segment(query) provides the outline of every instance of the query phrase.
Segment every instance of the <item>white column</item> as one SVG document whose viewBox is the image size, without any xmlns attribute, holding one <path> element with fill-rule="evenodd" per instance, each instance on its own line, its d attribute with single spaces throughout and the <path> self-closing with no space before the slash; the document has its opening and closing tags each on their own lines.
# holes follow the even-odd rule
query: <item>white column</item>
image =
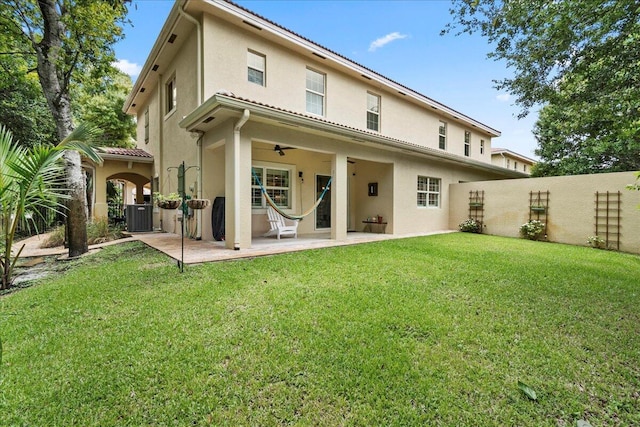
<svg viewBox="0 0 640 427">
<path fill-rule="evenodd" d="M 345 154 L 337 153 L 332 157 L 332 173 L 331 196 L 331 239 L 336 240 L 345 240 L 347 236 L 348 220 L 347 216 L 348 190 L 347 163 L 347 157 Z"/>
</svg>

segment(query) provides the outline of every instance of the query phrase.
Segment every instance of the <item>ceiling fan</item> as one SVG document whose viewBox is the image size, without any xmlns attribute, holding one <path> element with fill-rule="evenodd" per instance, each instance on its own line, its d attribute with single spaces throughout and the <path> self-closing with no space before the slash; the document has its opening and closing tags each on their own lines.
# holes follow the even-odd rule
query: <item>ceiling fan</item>
<svg viewBox="0 0 640 427">
<path fill-rule="evenodd" d="M 282 147 L 279 145 L 275 145 L 273 151 L 278 152 L 280 156 L 284 156 L 285 154 L 284 150 L 295 149 L 295 147 Z"/>
</svg>

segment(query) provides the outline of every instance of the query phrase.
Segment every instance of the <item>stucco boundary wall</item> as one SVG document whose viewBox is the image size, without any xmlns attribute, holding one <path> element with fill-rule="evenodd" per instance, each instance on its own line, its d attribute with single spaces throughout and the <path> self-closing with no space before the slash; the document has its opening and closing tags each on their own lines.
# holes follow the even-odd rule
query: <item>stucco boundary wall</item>
<svg viewBox="0 0 640 427">
<path fill-rule="evenodd" d="M 489 181 L 450 184 L 449 225 L 451 229 L 458 229 L 460 224 L 470 216 L 469 198 L 470 192 L 484 191 L 483 210 L 483 233 L 487 234 L 510 237 L 519 237 L 519 227 L 530 219 L 530 192 L 549 192 L 547 215 L 547 232 L 549 241 L 583 246 L 587 245 L 587 237 L 595 235 L 596 207 L 596 193 L 621 192 L 620 215 L 620 251 L 640 254 L 640 192 L 627 190 L 626 185 L 634 183 L 636 179 L 635 172 L 614 173 Z M 604 205 L 600 203 L 601 213 Z M 606 220 L 600 220 L 601 225 Z"/>
</svg>

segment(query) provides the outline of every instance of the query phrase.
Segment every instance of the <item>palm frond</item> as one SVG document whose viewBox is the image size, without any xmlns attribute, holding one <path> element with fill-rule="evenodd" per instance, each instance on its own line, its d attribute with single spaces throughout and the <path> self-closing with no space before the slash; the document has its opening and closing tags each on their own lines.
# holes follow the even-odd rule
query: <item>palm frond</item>
<svg viewBox="0 0 640 427">
<path fill-rule="evenodd" d="M 82 124 L 77 127 L 62 141 L 56 147 L 57 149 L 72 150 L 78 151 L 80 153 L 96 163 L 102 163 L 103 160 L 93 145 L 99 132 L 97 128 L 87 124 Z"/>
</svg>

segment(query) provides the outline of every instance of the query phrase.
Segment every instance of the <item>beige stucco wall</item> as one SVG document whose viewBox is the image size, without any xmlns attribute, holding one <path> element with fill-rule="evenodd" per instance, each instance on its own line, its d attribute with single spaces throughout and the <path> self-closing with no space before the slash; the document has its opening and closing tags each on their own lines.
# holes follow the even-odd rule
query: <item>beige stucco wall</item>
<svg viewBox="0 0 640 427">
<path fill-rule="evenodd" d="M 316 195 L 314 190 L 316 174 L 334 175 L 332 193 L 334 224 L 331 236 L 345 236 L 347 229 L 362 230 L 362 220 L 373 215 L 382 215 L 388 223 L 387 232 L 398 234 L 446 229 L 449 225 L 449 185 L 455 182 L 497 178 L 493 174 L 399 152 L 390 152 L 336 138 L 301 132 L 295 129 L 258 123 L 253 118 L 240 130 L 239 143 L 235 143 L 233 127 L 238 118 L 215 124 L 215 128 L 204 135 L 201 148 L 178 123 L 197 107 L 196 39 L 195 26 L 169 65 L 163 66 L 156 87 L 146 89 L 150 95 L 144 106 L 138 106 L 138 146 L 154 155 L 153 176 L 159 180 L 157 190 L 165 194 L 177 191 L 177 172 L 176 168 L 183 160 L 187 166 L 197 166 L 202 158 L 201 170 L 188 170 L 186 179 L 187 193 L 202 184 L 202 198 L 213 200 L 220 195 L 226 197 L 227 237 L 246 247 L 251 237 L 263 234 L 267 226 L 265 212 L 250 208 L 251 162 L 285 163 L 294 165 L 294 177 L 292 213 L 300 213 L 314 203 Z M 203 18 L 203 101 L 223 88 L 238 96 L 305 114 L 305 75 L 307 67 L 326 73 L 326 106 L 324 119 L 366 131 L 366 96 L 369 91 L 381 96 L 381 133 L 386 136 L 437 149 L 439 120 L 447 122 L 447 151 L 462 156 L 464 152 L 464 131 L 472 132 L 470 158 L 491 163 L 491 137 L 477 128 L 462 124 L 455 118 L 411 101 L 408 96 L 378 86 L 346 71 L 332 68 L 328 62 L 312 56 L 306 51 L 287 48 L 258 36 L 242 26 L 235 26 L 205 14 Z M 439 208 L 418 208 L 416 200 L 416 183 L 418 174 L 441 179 L 441 202 Z M 249 49 L 266 55 L 266 87 L 247 82 L 247 53 Z M 171 232 L 179 232 L 178 212 L 154 209 L 154 227 Z M 193 222 L 199 220 L 202 239 L 211 240 L 211 205 L 188 221 L 191 230 L 195 229 Z M 174 76 L 177 88 L 177 109 L 165 115 L 165 83 Z M 300 234 L 324 233 L 328 230 L 317 230 L 313 214 L 299 225 Z M 281 157 L 260 147 L 272 147 L 276 144 L 298 147 Z M 144 110 L 149 107 L 150 133 L 149 143 L 144 143 Z M 369 197 L 366 191 L 368 182 L 378 182 L 378 197 Z M 484 154 L 480 154 L 480 139 L 485 141 Z M 230 199 L 237 187 L 240 199 Z M 304 179 L 298 180 L 297 171 L 303 172 Z"/>
<path fill-rule="evenodd" d="M 107 217 L 108 213 L 108 209 L 106 197 L 107 189 L 107 180 L 112 179 L 122 179 L 132 183 L 132 189 L 137 185 L 142 186 L 146 184 L 150 181 L 152 172 L 152 164 L 148 163 L 140 163 L 111 160 L 106 160 L 100 165 L 90 165 L 95 172 L 94 191 L 95 189 L 95 199 L 93 211 L 93 217 L 98 218 Z M 125 203 L 130 201 L 126 198 Z"/>
<path fill-rule="evenodd" d="M 439 119 L 447 122 L 447 152 L 464 155 L 464 130 L 471 132 L 471 151 L 470 158 L 491 163 L 491 137 L 477 128 L 462 125 L 452 117 L 439 114 L 432 108 L 417 105 L 406 96 L 371 83 L 359 76 L 354 76 L 330 67 L 329 62 L 310 56 L 308 52 L 299 52 L 285 48 L 256 35 L 242 26 L 238 27 L 206 14 L 203 19 L 204 47 L 205 100 L 223 88 L 241 97 L 301 113 L 306 114 L 305 87 L 306 68 L 311 68 L 326 75 L 325 119 L 359 129 L 366 130 L 366 99 L 368 91 L 381 96 L 380 130 L 383 135 L 438 149 Z M 248 49 L 266 56 L 266 83 L 265 87 L 247 81 L 247 53 Z M 480 139 L 485 141 L 484 153 L 480 154 Z"/>
<path fill-rule="evenodd" d="M 636 178 L 632 172 L 617 173 L 538 178 L 529 178 L 512 180 L 455 184 L 450 185 L 451 202 L 449 208 L 449 227 L 454 229 L 468 217 L 469 209 L 468 205 L 469 191 L 484 190 L 484 233 L 518 238 L 519 226 L 529 220 L 529 191 L 549 191 L 548 228 L 548 239 L 551 241 L 585 246 L 587 237 L 595 235 L 595 192 L 622 192 L 621 235 L 620 251 L 640 253 L 640 212 L 637 208 L 640 203 L 640 192 L 626 191 L 625 186 L 634 182 Z"/>
<path fill-rule="evenodd" d="M 264 234 L 268 228 L 265 209 L 250 209 L 250 164 L 290 168 L 292 172 L 292 202 L 291 213 L 298 214 L 312 206 L 316 201 L 315 180 L 317 175 L 333 175 L 332 193 L 347 200 L 333 207 L 343 209 L 336 213 L 336 229 L 331 231 L 346 233 L 347 229 L 360 231 L 364 228 L 363 219 L 380 214 L 388 224 L 385 232 L 399 234 L 434 231 L 448 229 L 449 184 L 461 181 L 497 178 L 488 173 L 473 171 L 454 164 L 447 164 L 398 152 L 386 151 L 329 137 L 305 133 L 290 127 L 268 125 L 249 120 L 241 130 L 242 145 L 250 142 L 250 155 L 242 155 L 241 186 L 241 232 L 247 232 L 254 237 Z M 203 197 L 212 200 L 219 196 L 225 196 L 228 215 L 233 213 L 233 202 L 228 196 L 233 186 L 227 181 L 234 178 L 228 173 L 229 160 L 226 156 L 234 137 L 233 129 L 236 119 L 230 119 L 205 135 L 203 143 Z M 427 176 L 441 179 L 441 205 L 437 208 L 417 208 L 417 175 Z M 328 229 L 317 229 L 313 213 L 299 224 L 299 234 L 327 233 Z M 203 239 L 211 240 L 211 207 L 203 211 Z M 368 196 L 368 185 L 372 182 L 378 182 L 378 196 Z M 282 156 L 272 149 L 277 144 L 286 147 L 295 147 Z M 335 159 L 343 169 L 341 180 L 334 164 Z M 233 219 L 228 217 L 227 228 L 233 227 Z M 302 172 L 302 179 L 297 175 Z"/>
</svg>

